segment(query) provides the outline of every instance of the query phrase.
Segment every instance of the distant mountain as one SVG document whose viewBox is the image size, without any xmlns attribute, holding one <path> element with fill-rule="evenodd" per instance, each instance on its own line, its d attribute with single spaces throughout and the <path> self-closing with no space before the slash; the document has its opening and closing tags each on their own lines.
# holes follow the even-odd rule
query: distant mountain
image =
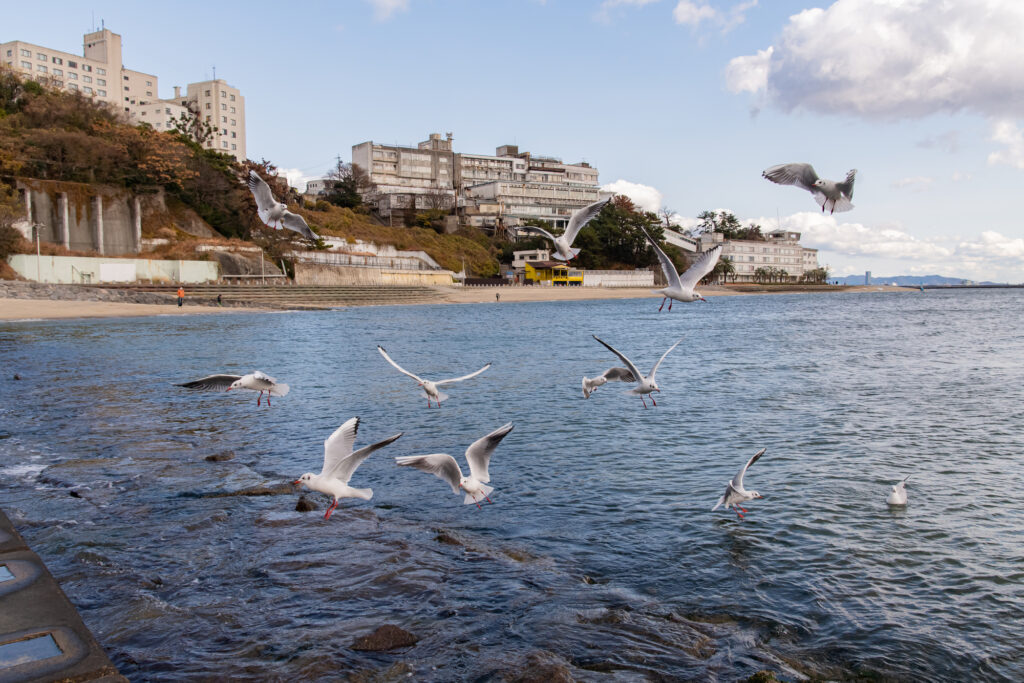
<svg viewBox="0 0 1024 683">
<path fill-rule="evenodd" d="M 986 285 L 1001 284 L 987 281 L 979 283 L 961 278 L 954 278 L 936 275 L 922 276 L 880 276 L 872 274 L 871 279 L 871 284 L 885 284 L 890 285 L 894 283 L 900 286 L 913 286 L 928 285 L 937 286 L 960 285 L 965 283 Z M 845 285 L 865 285 L 865 274 L 859 274 L 842 277 L 830 277 L 829 280 Z"/>
</svg>

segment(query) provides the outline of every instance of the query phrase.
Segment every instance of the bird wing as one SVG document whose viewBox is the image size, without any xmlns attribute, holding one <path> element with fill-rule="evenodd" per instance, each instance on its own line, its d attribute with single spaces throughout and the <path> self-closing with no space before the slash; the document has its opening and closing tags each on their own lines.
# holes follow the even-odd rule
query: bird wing
<svg viewBox="0 0 1024 683">
<path fill-rule="evenodd" d="M 287 210 L 285 210 L 281 220 L 284 227 L 290 230 L 298 233 L 312 241 L 316 241 L 318 237 L 310 228 L 302 216 Z"/>
<path fill-rule="evenodd" d="M 267 382 L 276 383 L 276 380 L 268 375 L 261 371 L 257 370 L 252 373 L 254 378 L 258 380 L 269 381 Z"/>
<path fill-rule="evenodd" d="M 225 374 L 215 374 L 199 379 L 174 385 L 191 389 L 214 391 L 226 391 L 234 381 L 240 380 L 242 376 Z"/>
<path fill-rule="evenodd" d="M 854 182 L 857 171 L 856 169 L 851 169 L 847 175 L 845 181 L 837 183 L 837 187 L 848 199 L 852 200 Z"/>
<path fill-rule="evenodd" d="M 599 338 L 596 337 L 596 335 L 592 335 L 597 341 L 603 345 L 621 359 L 626 364 L 627 368 L 632 375 L 639 380 L 643 376 L 632 361 L 623 354 Z"/>
<path fill-rule="evenodd" d="M 617 381 L 629 383 L 632 382 L 636 382 L 636 378 L 628 369 L 620 367 L 614 367 L 605 371 L 601 376 L 607 381 Z"/>
<path fill-rule="evenodd" d="M 664 359 L 681 342 L 683 338 L 680 338 L 660 357 L 653 367 L 651 372 L 649 376 L 650 381 L 654 382 L 656 373 Z"/>
<path fill-rule="evenodd" d="M 778 184 L 785 185 L 795 185 L 809 191 L 814 192 L 814 184 L 819 178 L 812 166 L 806 163 L 789 163 L 773 166 L 763 171 L 763 177 Z"/>
<path fill-rule="evenodd" d="M 345 422 L 330 435 L 324 442 L 324 464 L 320 476 L 326 476 L 338 466 L 340 462 L 351 455 L 353 451 L 353 446 L 360 422 L 359 417 L 353 417 Z"/>
<path fill-rule="evenodd" d="M 384 348 L 379 345 L 377 347 L 382 356 L 395 368 L 400 372 L 421 383 L 426 381 L 412 373 L 405 370 L 389 357 Z"/>
<path fill-rule="evenodd" d="M 269 217 L 271 209 L 275 207 L 277 202 L 275 201 L 269 186 L 254 170 L 251 169 L 247 180 L 247 184 L 255 199 L 260 217 L 263 222 L 269 224 Z"/>
<path fill-rule="evenodd" d="M 434 385 L 442 385 L 462 381 L 477 376 L 491 367 L 491 363 L 488 363 L 480 369 L 470 374 L 461 377 L 436 381 Z"/>
<path fill-rule="evenodd" d="M 357 450 L 350 455 L 337 462 L 331 470 L 326 472 L 326 476 L 337 479 L 347 484 L 357 467 L 372 453 L 392 443 L 402 436 L 404 433 L 399 433 L 386 439 Z"/>
<path fill-rule="evenodd" d="M 723 245 L 719 245 L 705 252 L 679 277 L 680 286 L 686 289 L 692 290 L 700 280 L 713 270 L 718 261 L 723 249 Z"/>
<path fill-rule="evenodd" d="M 532 226 L 517 226 L 520 231 L 532 233 L 539 234 L 554 242 L 556 238 L 548 231 L 538 227 Z"/>
<path fill-rule="evenodd" d="M 611 199 L 611 196 L 593 203 L 574 212 L 570 218 L 568 225 L 562 236 L 570 246 L 580 230 L 600 213 Z"/>
<path fill-rule="evenodd" d="M 513 429 L 514 425 L 510 422 L 474 442 L 466 451 L 465 456 L 469 466 L 471 475 L 480 482 L 486 483 L 490 481 L 488 469 L 490 459 L 493 452 L 505 436 Z"/>
<path fill-rule="evenodd" d="M 680 277 L 673 262 L 649 234 L 646 229 L 641 226 L 641 229 L 654 249 L 658 257 L 662 269 L 669 287 L 680 287 Z"/>
<path fill-rule="evenodd" d="M 765 453 L 766 449 L 762 448 L 750 458 L 748 462 L 743 466 L 734 478 L 729 484 L 734 490 L 743 489 L 743 479 L 747 469 L 751 466 Z"/>
<path fill-rule="evenodd" d="M 428 455 L 396 457 L 396 463 L 400 466 L 409 466 L 435 475 L 449 483 L 454 493 L 458 493 L 462 476 L 462 472 L 454 458 L 447 454 L 432 454 Z"/>
</svg>

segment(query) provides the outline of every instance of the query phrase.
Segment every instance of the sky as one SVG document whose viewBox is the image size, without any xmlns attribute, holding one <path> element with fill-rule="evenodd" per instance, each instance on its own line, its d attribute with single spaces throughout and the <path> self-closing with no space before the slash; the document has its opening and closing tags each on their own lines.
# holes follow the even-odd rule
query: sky
<svg viewBox="0 0 1024 683">
<path fill-rule="evenodd" d="M 432 133 L 453 133 L 455 152 L 492 154 L 503 143 L 570 162 L 585 161 L 599 169 L 601 186 L 630 196 L 646 210 L 670 208 L 686 227 L 704 210 L 731 210 L 741 221 L 802 232 L 802 245 L 819 249 L 819 262 L 838 276 L 872 271 L 876 276 L 937 274 L 979 280 L 1024 282 L 1024 227 L 1018 202 L 1024 183 L 1024 4 L 1019 0 L 371 0 L 312 1 L 293 6 L 276 2 L 176 2 L 157 14 L 145 3 L 49 1 L 47 12 L 23 11 L 24 4 L 0 0 L 0 42 L 15 39 L 80 53 L 83 33 L 100 24 L 122 35 L 125 67 L 158 75 L 161 97 L 171 97 L 173 87 L 218 75 L 246 97 L 247 154 L 274 162 L 297 185 L 328 170 L 338 157 L 350 162 L 352 145 L 367 141 L 414 145 Z M 824 216 L 808 192 L 762 179 L 763 169 L 786 162 L 810 162 L 822 177 L 838 180 L 857 168 L 853 211 Z"/>
</svg>

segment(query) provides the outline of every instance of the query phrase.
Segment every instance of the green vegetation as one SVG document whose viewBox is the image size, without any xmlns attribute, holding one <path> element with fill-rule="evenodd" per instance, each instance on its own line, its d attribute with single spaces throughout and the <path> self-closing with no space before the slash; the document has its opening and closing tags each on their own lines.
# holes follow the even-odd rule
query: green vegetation
<svg viewBox="0 0 1024 683">
<path fill-rule="evenodd" d="M 743 240 L 762 241 L 766 240 L 760 225 L 752 222 L 745 227 L 741 225 L 735 215 L 730 212 L 722 211 L 716 213 L 712 211 L 703 211 L 696 217 L 701 220 L 699 227 L 702 232 L 721 232 L 726 240 Z"/>
</svg>

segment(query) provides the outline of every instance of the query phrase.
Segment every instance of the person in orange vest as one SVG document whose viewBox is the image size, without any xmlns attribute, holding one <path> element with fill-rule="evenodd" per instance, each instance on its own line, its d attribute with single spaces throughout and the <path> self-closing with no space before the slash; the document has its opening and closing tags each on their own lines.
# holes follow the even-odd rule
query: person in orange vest
<svg viewBox="0 0 1024 683">
<path fill-rule="evenodd" d="M 182 307 L 185 294 L 183 287 L 180 284 L 177 293 L 177 303 L 178 307 Z"/>
</svg>

